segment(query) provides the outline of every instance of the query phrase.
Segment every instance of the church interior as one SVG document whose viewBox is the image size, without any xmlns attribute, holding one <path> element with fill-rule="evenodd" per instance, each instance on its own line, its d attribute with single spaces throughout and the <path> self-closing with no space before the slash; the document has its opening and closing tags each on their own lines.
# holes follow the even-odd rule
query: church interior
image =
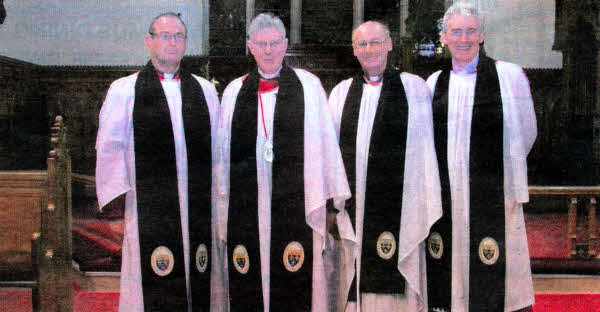
<svg viewBox="0 0 600 312">
<path fill-rule="evenodd" d="M 391 65 L 426 78 L 449 59 L 449 51 L 440 45 L 438 22 L 453 0 L 224 0 L 156 1 L 65 0 L 31 1 L 0 0 L 0 152 L 0 311 L 117 311 L 118 306 L 124 197 L 119 197 L 100 213 L 95 188 L 96 139 L 99 113 L 111 81 L 137 72 L 149 59 L 143 40 L 152 17 L 167 11 L 180 12 L 188 28 L 188 46 L 181 66 L 213 82 L 220 96 L 230 81 L 244 74 L 256 64 L 246 48 L 246 26 L 257 13 L 271 12 L 282 18 L 290 41 L 284 62 L 293 67 L 306 69 L 319 77 L 327 93 L 339 82 L 361 69 L 352 52 L 351 32 L 356 25 L 369 20 L 381 21 L 389 26 L 393 47 L 388 60 Z M 481 48 L 488 56 L 520 65 L 529 79 L 537 119 L 538 137 L 528 158 L 530 202 L 524 208 L 536 299 L 535 311 L 600 311 L 600 248 L 597 206 L 600 193 L 600 4 L 594 0 L 473 0 L 486 18 L 486 39 Z"/>
</svg>

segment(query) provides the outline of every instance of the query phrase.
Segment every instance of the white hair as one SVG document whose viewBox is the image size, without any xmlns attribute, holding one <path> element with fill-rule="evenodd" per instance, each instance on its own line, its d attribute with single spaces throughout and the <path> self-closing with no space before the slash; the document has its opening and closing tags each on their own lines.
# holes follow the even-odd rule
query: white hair
<svg viewBox="0 0 600 312">
<path fill-rule="evenodd" d="M 283 23 L 280 18 L 276 16 L 271 13 L 261 13 L 254 18 L 248 28 L 248 40 L 250 40 L 254 34 L 264 29 L 273 27 L 281 34 L 283 38 L 286 38 L 286 32 L 285 27 Z"/>
<path fill-rule="evenodd" d="M 441 23 L 441 32 L 446 33 L 448 29 L 448 24 L 450 19 L 455 15 L 472 16 L 477 18 L 479 24 L 479 28 L 482 33 L 485 31 L 485 21 L 484 17 L 479 14 L 479 10 L 473 3 L 461 1 L 458 1 L 448 8 L 443 17 Z"/>
</svg>

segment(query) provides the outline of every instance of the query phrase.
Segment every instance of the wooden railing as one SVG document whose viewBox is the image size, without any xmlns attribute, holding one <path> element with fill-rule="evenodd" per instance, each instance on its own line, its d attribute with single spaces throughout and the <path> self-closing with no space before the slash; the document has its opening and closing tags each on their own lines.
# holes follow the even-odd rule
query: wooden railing
<svg viewBox="0 0 600 312">
<path fill-rule="evenodd" d="M 8 261 L 0 263 L 0 267 L 7 268 L 8 276 L 0 276 L 0 287 L 29 287 L 33 289 L 32 298 L 34 311 L 54 312 L 73 311 L 73 288 L 71 274 L 72 259 L 71 230 L 71 164 L 66 141 L 66 132 L 62 117 L 58 116 L 51 130 L 51 150 L 47 159 L 47 171 L 27 172 L 20 171 L 0 172 L 0 214 L 24 216 L 1 220 L 1 227 L 12 231 L 0 231 L 2 254 L 13 254 L 19 256 L 20 261 Z M 20 277 L 16 277 L 10 272 L 16 272 L 10 266 L 17 266 L 33 271 L 33 274 L 22 274 L 31 280 L 26 282 Z M 32 247 L 25 249 L 23 245 Z M 33 237 L 32 243 L 27 242 Z"/>
<path fill-rule="evenodd" d="M 42 234 L 41 246 L 44 257 L 41 263 L 41 287 L 53 290 L 48 292 L 46 297 L 42 292 L 42 302 L 47 308 L 42 311 L 71 311 L 73 306 L 73 288 L 71 275 L 72 257 L 72 243 L 71 224 L 72 220 L 71 161 L 69 154 L 66 135 L 67 131 L 61 116 L 57 116 L 51 131 L 51 150 L 47 161 L 48 179 L 48 205 L 42 215 Z"/>
<path fill-rule="evenodd" d="M 596 212 L 597 210 L 597 199 L 600 195 L 600 186 L 529 186 L 529 192 L 531 196 L 557 196 L 566 197 L 568 205 L 568 231 L 567 236 L 568 242 L 569 258 L 580 259 L 590 259 L 595 257 L 598 251 L 595 248 L 598 232 Z M 583 227 L 587 237 L 577 237 L 577 226 Z M 578 211 L 583 211 L 584 215 L 578 215 Z"/>
</svg>

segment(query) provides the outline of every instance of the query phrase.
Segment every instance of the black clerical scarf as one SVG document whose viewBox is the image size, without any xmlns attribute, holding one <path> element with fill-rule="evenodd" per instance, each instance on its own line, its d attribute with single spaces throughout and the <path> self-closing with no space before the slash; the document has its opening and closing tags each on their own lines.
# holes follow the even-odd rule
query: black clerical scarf
<svg viewBox="0 0 600 312">
<path fill-rule="evenodd" d="M 136 189 L 143 292 L 145 311 L 187 311 L 187 298 L 181 224 L 174 137 L 169 108 L 164 91 L 152 63 L 148 63 L 140 72 L 136 81 L 133 117 L 136 175 Z M 203 91 L 198 81 L 185 71 L 181 71 L 182 113 L 188 161 L 188 199 L 190 254 L 190 278 L 194 311 L 208 311 L 210 303 L 210 267 L 211 233 L 211 130 L 209 113 Z"/>
<path fill-rule="evenodd" d="M 307 224 L 305 218 L 304 177 L 304 98 L 303 87 L 295 72 L 290 67 L 284 66 L 281 71 L 279 79 L 279 88 L 274 116 L 273 145 L 274 156 L 272 168 L 271 225 L 270 273 L 270 311 L 311 311 L 312 269 L 312 230 Z M 256 156 L 259 74 L 254 70 L 247 77 L 238 94 L 232 119 L 231 144 L 230 203 L 228 217 L 229 290 L 231 311 L 263 311 L 263 300 L 261 278 L 258 220 L 258 185 L 256 163 Z M 287 268 L 297 267 L 299 253 L 295 252 L 288 253 L 288 257 L 284 257 L 284 251 L 290 242 L 299 242 L 304 250 L 303 263 L 298 271 L 292 272 Z M 263 161 L 261 151 L 259 161 Z"/>
<path fill-rule="evenodd" d="M 404 279 L 397 268 L 398 258 L 398 247 L 402 202 L 404 167 L 408 119 L 408 106 L 405 91 L 400 75 L 400 71 L 388 68 L 383 75 L 383 83 L 371 134 L 366 184 L 360 276 L 360 292 L 396 294 L 404 292 Z M 361 74 L 353 78 L 343 110 L 340 133 L 340 145 L 351 191 L 356 191 L 356 142 L 364 79 Z M 354 225 L 356 224 L 355 217 L 356 204 L 354 195 L 351 199 L 346 201 L 346 208 Z M 356 293 L 356 277 L 350 291 L 350 300 L 353 300 Z M 386 237 L 383 232 L 389 232 Z"/>
<path fill-rule="evenodd" d="M 504 311 L 506 257 L 505 242 L 505 219 L 503 157 L 503 114 L 499 80 L 494 60 L 482 55 L 479 58 L 472 116 L 469 167 L 470 189 L 470 224 L 469 311 Z M 429 309 L 439 308 L 450 312 L 451 301 L 452 215 L 448 158 L 448 89 L 450 77 L 451 64 L 446 64 L 438 78 L 433 99 L 433 110 L 435 145 L 438 157 L 442 194 L 443 215 L 432 228 L 428 240 L 427 265 Z"/>
</svg>

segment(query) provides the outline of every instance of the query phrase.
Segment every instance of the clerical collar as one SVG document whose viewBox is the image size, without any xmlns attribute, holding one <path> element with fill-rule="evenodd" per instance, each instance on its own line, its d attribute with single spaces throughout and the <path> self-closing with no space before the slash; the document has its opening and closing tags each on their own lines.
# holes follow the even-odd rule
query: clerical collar
<svg viewBox="0 0 600 312">
<path fill-rule="evenodd" d="M 258 71 L 262 79 L 263 78 L 265 80 L 270 80 L 274 79 L 278 77 L 281 71 L 282 67 L 281 65 L 280 68 L 273 74 L 266 74 L 261 71 L 259 67 Z"/>
<path fill-rule="evenodd" d="M 464 75 L 468 75 L 476 73 L 477 69 L 478 62 L 479 56 L 477 55 L 468 65 L 463 68 L 457 68 L 457 65 L 456 67 L 453 60 L 453 72 L 456 74 L 464 76 Z"/>
<path fill-rule="evenodd" d="M 368 77 L 364 76 L 365 81 L 370 85 L 373 86 L 379 86 L 382 82 L 383 78 L 383 74 L 381 75 L 372 77 Z"/>
<path fill-rule="evenodd" d="M 160 70 L 155 69 L 156 72 L 161 82 L 162 81 L 166 80 L 169 81 L 180 81 L 180 72 L 179 68 L 175 73 L 169 74 L 171 73 L 165 73 L 158 71 Z"/>
</svg>

